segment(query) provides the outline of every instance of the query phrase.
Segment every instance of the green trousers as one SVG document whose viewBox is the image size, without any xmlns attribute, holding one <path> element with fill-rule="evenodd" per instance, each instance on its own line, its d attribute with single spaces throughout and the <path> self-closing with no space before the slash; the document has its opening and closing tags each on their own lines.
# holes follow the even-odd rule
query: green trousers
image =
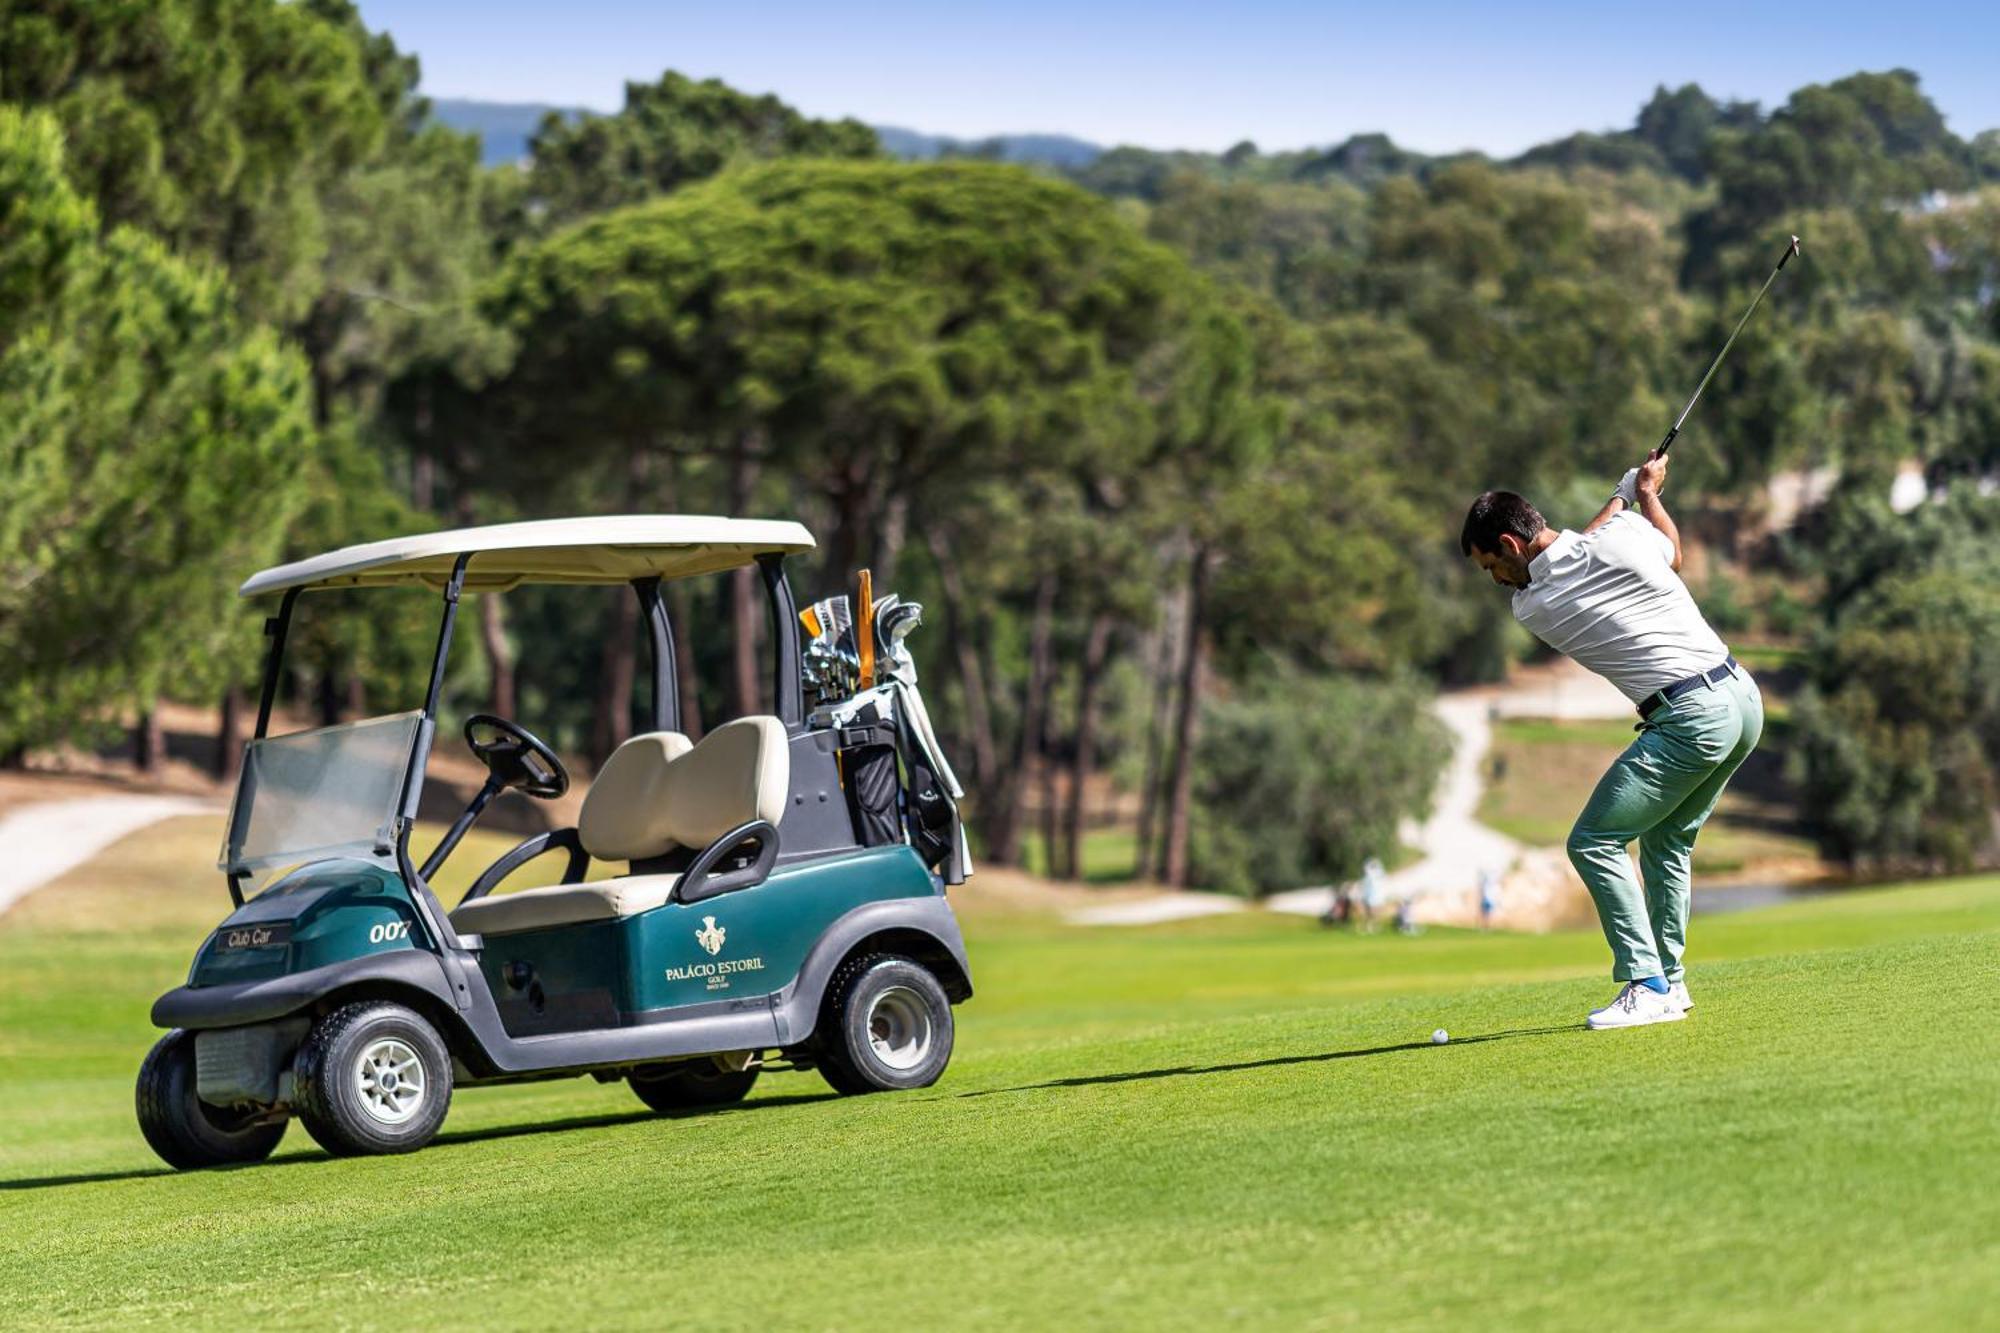
<svg viewBox="0 0 2000 1333">
<path fill-rule="evenodd" d="M 1577 820 L 1567 843 L 1568 856 L 1591 893 L 1614 958 L 1613 977 L 1622 981 L 1662 975 L 1670 982 L 1681 979 L 1690 901 L 1692 852 L 1697 834 L 1713 810 L 1728 781 L 1762 736 L 1763 704 L 1755 682 L 1740 668 L 1721 682 L 1691 690 L 1661 708 L 1639 726 L 1640 734 L 1603 776 Z M 1641 874 L 1635 878 L 1627 847 L 1638 841 Z"/>
</svg>

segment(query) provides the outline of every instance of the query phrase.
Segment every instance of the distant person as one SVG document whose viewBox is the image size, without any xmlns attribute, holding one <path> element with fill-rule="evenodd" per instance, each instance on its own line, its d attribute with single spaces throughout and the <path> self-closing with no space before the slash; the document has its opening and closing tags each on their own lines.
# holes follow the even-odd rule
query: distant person
<svg viewBox="0 0 2000 1333">
<path fill-rule="evenodd" d="M 1404 935 L 1413 935 L 1418 933 L 1413 914 L 1413 900 L 1409 895 L 1398 900 L 1394 921 L 1397 932 Z"/>
<path fill-rule="evenodd" d="M 1479 874 L 1479 897 L 1478 904 L 1481 930 L 1491 930 L 1492 920 L 1500 905 L 1498 879 L 1491 870 L 1482 868 Z"/>
<path fill-rule="evenodd" d="M 1378 858 L 1369 857 L 1364 864 L 1362 875 L 1362 899 L 1364 931 L 1373 934 L 1377 916 L 1384 904 L 1386 892 L 1384 867 Z"/>
<path fill-rule="evenodd" d="M 1609 680 L 1635 704 L 1641 720 L 1639 734 L 1601 779 L 1567 838 L 1568 855 L 1592 896 L 1614 959 L 1613 978 L 1626 983 L 1612 1003 L 1588 1015 L 1590 1028 L 1623 1027 L 1680 1020 L 1692 1005 L 1683 972 L 1693 843 L 1726 785 L 1762 735 L 1763 708 L 1758 688 L 1707 623 L 1678 575 L 1682 553 L 1677 530 L 1660 500 L 1668 459 L 1656 451 L 1629 473 L 1583 533 L 1553 530 L 1529 501 L 1512 492 L 1488 491 L 1473 503 L 1462 528 L 1461 549 L 1512 594 L 1512 614 L 1542 641 Z M 1634 876 L 1626 848 L 1637 840 L 1645 886 Z"/>
<path fill-rule="evenodd" d="M 1331 890 L 1328 905 L 1319 917 L 1320 924 L 1330 928 L 1346 925 L 1350 922 L 1352 914 L 1352 900 L 1351 891 L 1344 886 L 1336 886 Z"/>
</svg>

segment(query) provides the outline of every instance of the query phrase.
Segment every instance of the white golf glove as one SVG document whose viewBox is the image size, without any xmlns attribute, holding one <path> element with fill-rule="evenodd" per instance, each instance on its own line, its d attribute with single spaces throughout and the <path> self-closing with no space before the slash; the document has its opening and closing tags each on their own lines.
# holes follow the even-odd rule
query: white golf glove
<svg viewBox="0 0 2000 1333">
<path fill-rule="evenodd" d="M 1640 469 L 1633 467 L 1626 472 L 1614 491 L 1614 496 L 1623 500 L 1627 508 L 1637 508 L 1636 480 Z"/>
</svg>

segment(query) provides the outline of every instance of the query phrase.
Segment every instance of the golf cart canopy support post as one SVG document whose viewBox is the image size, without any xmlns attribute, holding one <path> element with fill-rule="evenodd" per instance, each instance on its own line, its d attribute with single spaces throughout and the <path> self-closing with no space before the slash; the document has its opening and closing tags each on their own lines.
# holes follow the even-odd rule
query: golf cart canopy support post
<svg viewBox="0 0 2000 1333">
<path fill-rule="evenodd" d="M 633 581 L 649 631 L 652 677 L 653 731 L 682 731 L 677 664 L 677 646 L 661 593 L 661 580 L 656 576 Z"/>
<path fill-rule="evenodd" d="M 269 643 L 260 695 L 259 708 L 253 738 L 261 739 L 266 736 L 278 681 L 283 651 L 294 606 L 301 589 L 295 587 L 286 591 L 277 614 L 266 621 L 265 630 Z"/>
<path fill-rule="evenodd" d="M 457 611 L 471 553 L 458 555 L 443 591 L 444 610 L 432 666 L 432 670 L 423 711 L 427 720 L 434 726 L 447 664 L 449 649 L 454 630 Z"/>
<path fill-rule="evenodd" d="M 796 732 L 803 727 L 805 719 L 802 664 L 798 614 L 788 579 L 783 568 L 784 554 L 771 554 L 757 557 L 769 597 L 775 623 L 775 702 L 777 715 L 789 732 Z"/>
</svg>

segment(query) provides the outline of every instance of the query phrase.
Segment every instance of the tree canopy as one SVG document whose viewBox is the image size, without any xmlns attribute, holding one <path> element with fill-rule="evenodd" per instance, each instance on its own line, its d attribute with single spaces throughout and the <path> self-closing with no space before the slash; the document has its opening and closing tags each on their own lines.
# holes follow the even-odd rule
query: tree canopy
<svg viewBox="0 0 2000 1333">
<path fill-rule="evenodd" d="M 614 115 L 547 116 L 533 140 L 529 188 L 535 207 L 556 224 L 663 194 L 744 162 L 791 157 L 870 158 L 880 153 L 875 133 L 854 119 L 825 121 L 808 118 L 775 97 L 747 95 L 715 79 L 697 81 L 669 69 L 653 84 L 627 83 L 623 110 Z"/>
<path fill-rule="evenodd" d="M 311 442 L 304 364 L 267 331 L 240 327 L 221 274 L 173 257 L 162 242 L 127 226 L 100 233 L 94 209 L 72 189 L 63 170 L 60 125 L 50 116 L 0 106 L 0 199 L 6 202 L 0 288 L 11 296 L 0 317 L 0 468 L 8 497 L 0 532 L 0 750 L 62 737 L 75 723 L 126 703 L 146 706 L 164 688 L 220 688 L 253 620 L 234 604 L 233 587 L 243 570 L 272 556 L 301 497 L 297 477 Z"/>
</svg>

